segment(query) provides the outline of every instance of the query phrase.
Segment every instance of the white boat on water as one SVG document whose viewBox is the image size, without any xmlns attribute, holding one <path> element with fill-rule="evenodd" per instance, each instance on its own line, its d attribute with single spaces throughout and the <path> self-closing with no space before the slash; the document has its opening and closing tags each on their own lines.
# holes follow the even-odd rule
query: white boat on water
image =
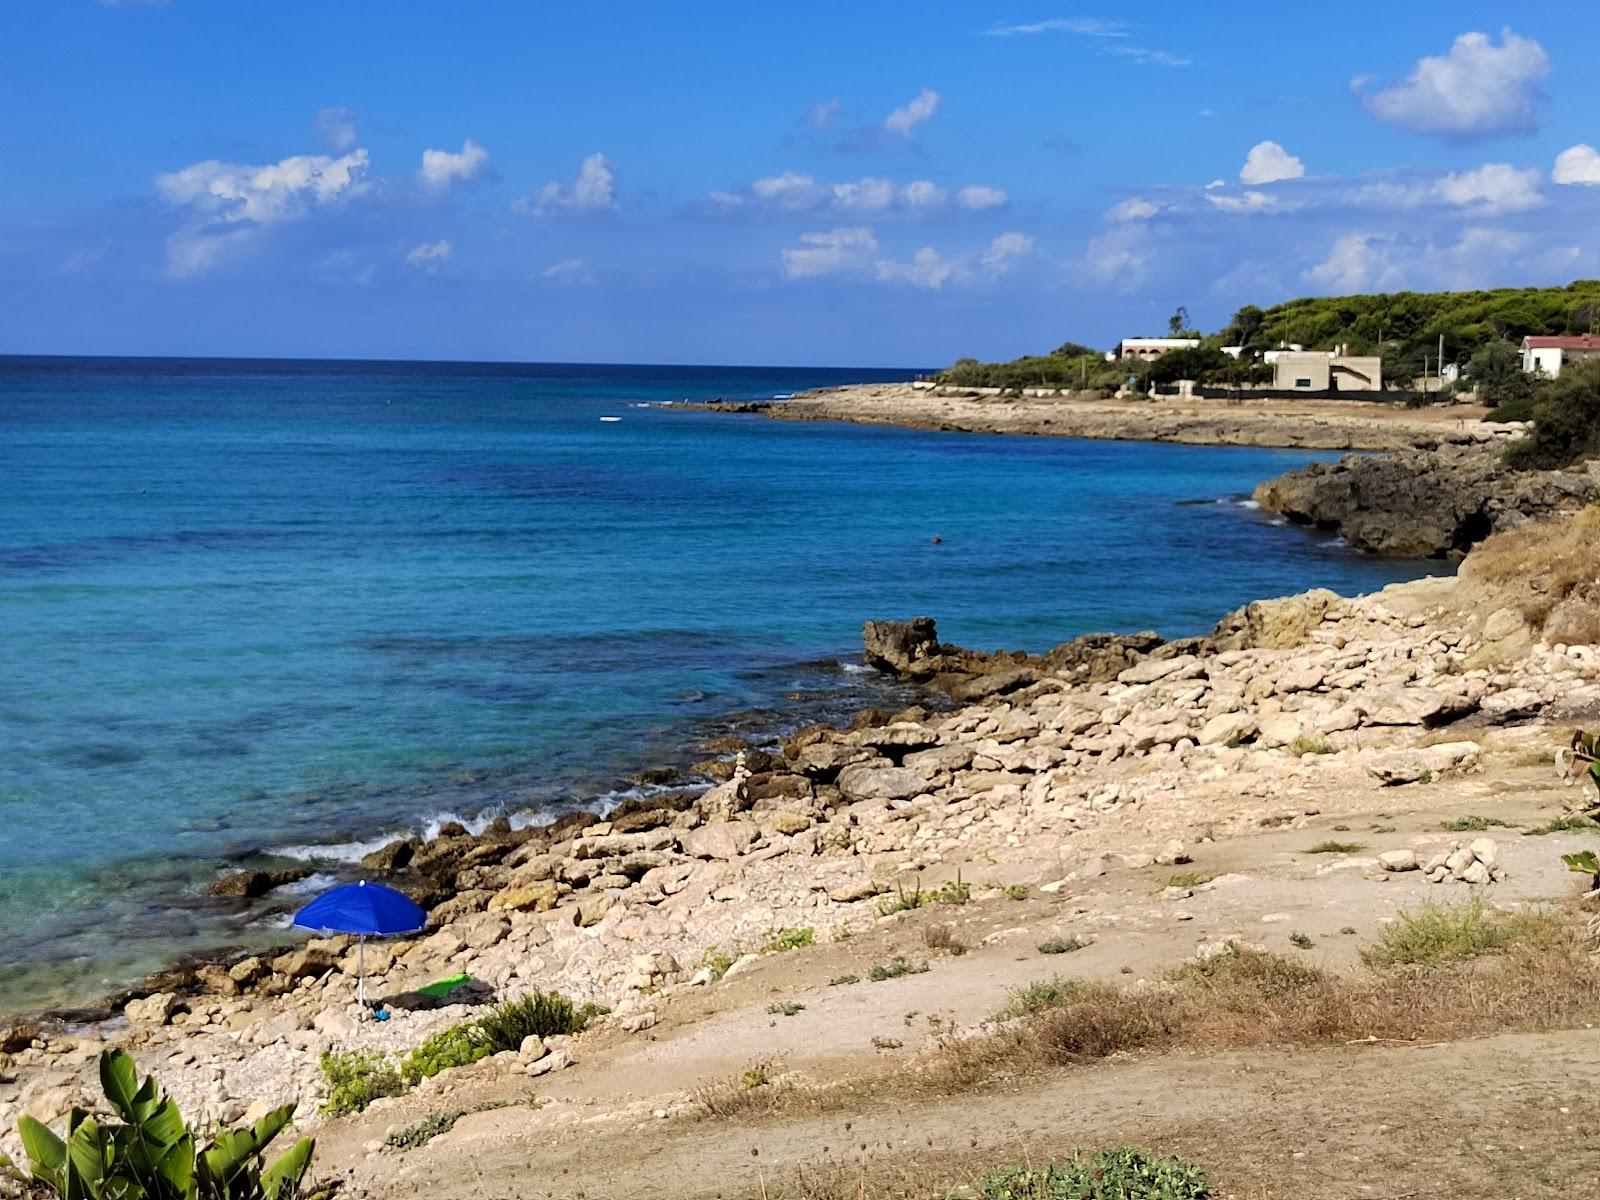
<svg viewBox="0 0 1600 1200">
<path fill-rule="evenodd" d="M 603 415 L 599 417 L 599 421 L 609 423 L 614 422 L 618 422 L 622 419 L 620 416 L 610 415 Z"/>
</svg>

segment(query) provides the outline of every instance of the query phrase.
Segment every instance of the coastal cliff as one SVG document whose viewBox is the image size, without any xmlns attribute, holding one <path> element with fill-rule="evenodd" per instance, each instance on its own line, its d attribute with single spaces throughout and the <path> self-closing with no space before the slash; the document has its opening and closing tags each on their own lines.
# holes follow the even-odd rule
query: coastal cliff
<svg viewBox="0 0 1600 1200">
<path fill-rule="evenodd" d="M 1575 510 L 1585 504 L 1600 490 L 1600 460 L 1563 471 L 1518 471 L 1507 466 L 1498 445 L 1448 447 L 1375 456 L 1352 455 L 1333 463 L 1314 463 L 1258 485 L 1253 495 L 1263 508 L 1298 523 L 1340 533 L 1353 548 L 1385 555 L 1424 557 L 1458 557 L 1489 534 Z"/>
</svg>

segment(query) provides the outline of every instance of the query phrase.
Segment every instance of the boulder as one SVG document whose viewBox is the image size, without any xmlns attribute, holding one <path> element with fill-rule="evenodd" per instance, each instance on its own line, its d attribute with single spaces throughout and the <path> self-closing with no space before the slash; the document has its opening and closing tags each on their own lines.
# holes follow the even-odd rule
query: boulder
<svg viewBox="0 0 1600 1200">
<path fill-rule="evenodd" d="M 490 908 L 524 912 L 545 912 L 555 907 L 558 897 L 558 885 L 552 879 L 509 888 L 495 895 L 489 902 Z"/>
<path fill-rule="evenodd" d="M 921 772 L 905 767 L 877 767 L 866 765 L 855 765 L 841 771 L 838 778 L 838 787 L 849 801 L 907 799 L 927 790 L 928 780 Z"/>
<path fill-rule="evenodd" d="M 208 895 L 249 899 L 258 898 L 281 886 L 303 880 L 311 875 L 311 868 L 294 867 L 275 870 L 247 870 L 235 872 L 213 881 L 206 889 Z"/>
<path fill-rule="evenodd" d="M 274 958 L 271 965 L 274 972 L 293 980 L 301 978 L 319 976 L 331 970 L 336 961 L 332 952 L 324 948 L 307 946 L 289 952 Z"/>
<path fill-rule="evenodd" d="M 1390 872 L 1405 872 L 1419 869 L 1420 865 L 1418 858 L 1414 850 L 1408 849 L 1399 849 L 1380 853 L 1378 857 L 1378 863 L 1383 870 Z"/>
<path fill-rule="evenodd" d="M 940 652 L 936 624 L 933 618 L 924 616 L 902 621 L 866 621 L 863 627 L 864 661 L 873 668 L 902 677 L 926 676 L 934 672 L 929 660 L 937 658 Z"/>
<path fill-rule="evenodd" d="M 137 1026 L 159 1027 L 169 1024 L 179 1007 L 179 998 L 171 993 L 157 992 L 145 998 L 128 1000 L 123 1010 L 130 1024 Z"/>
<path fill-rule="evenodd" d="M 745 853 L 756 840 L 760 831 L 753 823 L 743 820 L 731 820 L 711 823 L 692 830 L 684 831 L 678 836 L 684 853 L 695 858 L 722 860 L 731 860 Z"/>
<path fill-rule="evenodd" d="M 419 839 L 411 838 L 392 842 L 364 856 L 361 865 L 368 870 L 381 875 L 388 875 L 405 868 L 410 864 L 420 843 Z"/>
</svg>

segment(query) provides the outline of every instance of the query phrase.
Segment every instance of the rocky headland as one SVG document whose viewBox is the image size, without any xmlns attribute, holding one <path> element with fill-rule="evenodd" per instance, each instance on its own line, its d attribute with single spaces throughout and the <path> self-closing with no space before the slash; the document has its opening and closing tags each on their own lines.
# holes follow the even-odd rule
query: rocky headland
<svg viewBox="0 0 1600 1200">
<path fill-rule="evenodd" d="M 1484 409 L 1467 404 L 1415 409 L 1398 404 L 1316 399 L 1105 398 L 1087 393 L 1028 392 L 1002 395 L 970 389 L 921 387 L 907 383 L 858 385 L 814 390 L 784 400 L 684 403 L 663 406 L 674 409 L 763 415 L 777 420 L 823 420 L 894 425 L 931 430 L 1327 450 L 1395 450 L 1497 442 L 1515 435 L 1521 427 L 1483 423 Z"/>
</svg>

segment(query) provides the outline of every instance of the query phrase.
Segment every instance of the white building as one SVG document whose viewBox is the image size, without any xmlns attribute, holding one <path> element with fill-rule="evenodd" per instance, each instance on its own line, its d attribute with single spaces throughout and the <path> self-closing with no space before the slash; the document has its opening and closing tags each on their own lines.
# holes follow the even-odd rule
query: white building
<svg viewBox="0 0 1600 1200">
<path fill-rule="evenodd" d="M 1176 350 L 1197 348 L 1200 344 L 1200 338 L 1125 338 L 1119 344 L 1113 355 L 1107 358 L 1151 360 L 1158 358 L 1164 354 Z"/>
<path fill-rule="evenodd" d="M 1564 364 L 1569 360 L 1600 357 L 1600 337 L 1586 334 L 1563 336 L 1526 336 L 1521 344 L 1524 372 L 1553 378 L 1559 375 Z"/>
</svg>

